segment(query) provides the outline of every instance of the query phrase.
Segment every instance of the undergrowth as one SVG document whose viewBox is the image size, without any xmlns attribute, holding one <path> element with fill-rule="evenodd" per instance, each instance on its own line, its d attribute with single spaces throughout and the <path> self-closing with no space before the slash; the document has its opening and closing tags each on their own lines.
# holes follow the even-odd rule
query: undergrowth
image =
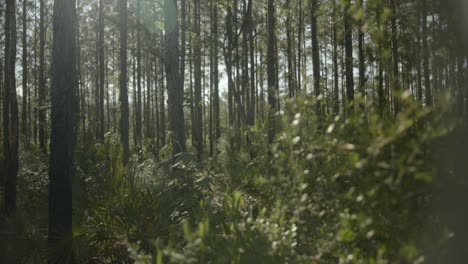
<svg viewBox="0 0 468 264">
<path fill-rule="evenodd" d="M 107 134 L 105 143 L 78 149 L 76 157 L 76 174 L 74 188 L 74 241 L 77 263 L 348 263 L 423 263 L 429 250 L 442 246 L 453 234 L 438 221 L 438 212 L 434 208 L 434 190 L 441 175 L 434 159 L 434 142 L 450 134 L 457 126 L 457 121 L 450 118 L 450 101 L 443 101 L 433 108 L 424 108 L 404 96 L 405 110 L 395 118 L 383 117 L 371 109 L 365 112 L 358 110 L 345 116 L 329 116 L 319 123 L 315 112 L 317 101 L 311 98 L 304 97 L 287 103 L 282 111 L 277 114 L 279 132 L 274 143 L 268 147 L 265 126 L 259 125 L 244 132 L 251 142 L 240 148 L 230 145 L 232 133 L 226 133 L 217 146 L 216 157 L 199 164 L 191 153 L 181 153 L 173 159 L 166 154 L 155 158 L 150 151 L 139 152 L 125 168 L 121 162 L 121 149 L 117 134 Z M 38 263 L 45 253 L 47 213 L 47 166 L 36 150 L 29 150 L 22 158 L 22 167 L 19 177 L 20 208 L 24 229 L 24 261 Z"/>
</svg>

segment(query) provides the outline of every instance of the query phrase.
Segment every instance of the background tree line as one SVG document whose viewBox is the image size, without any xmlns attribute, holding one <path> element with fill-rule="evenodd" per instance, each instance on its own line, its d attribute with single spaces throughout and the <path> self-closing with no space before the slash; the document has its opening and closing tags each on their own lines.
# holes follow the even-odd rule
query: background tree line
<svg viewBox="0 0 468 264">
<path fill-rule="evenodd" d="M 291 97 L 310 93 L 321 97 L 323 102 L 317 110 L 323 118 L 353 111 L 348 106 L 357 99 L 361 108 L 377 107 L 383 115 L 394 115 L 401 111 L 398 96 L 407 91 L 424 105 L 432 105 L 441 91 L 448 90 L 458 98 L 457 106 L 461 115 L 465 112 L 466 45 L 461 16 L 457 16 L 448 4 L 429 0 L 407 1 L 398 0 L 340 1 L 203 1 L 168 3 L 138 0 L 128 2 L 125 10 L 115 2 L 77 0 L 77 112 L 76 126 L 78 141 L 83 144 L 103 142 L 106 132 L 127 130 L 119 124 L 128 117 L 128 132 L 132 148 L 142 147 L 142 142 L 150 142 L 155 155 L 166 143 L 166 131 L 175 131 L 173 124 L 177 123 L 177 138 L 179 148 L 185 150 L 185 138 L 191 139 L 189 146 L 201 156 L 214 156 L 217 141 L 223 133 L 230 133 L 234 144 L 241 146 L 246 142 L 242 132 L 254 126 L 257 120 L 263 121 L 269 109 L 281 109 L 280 97 L 284 95 Z M 18 132 L 24 139 L 25 144 L 37 145 L 46 154 L 50 137 L 50 106 L 52 27 L 51 1 L 26 1 L 19 1 L 15 10 L 18 53 L 14 71 L 18 80 L 18 107 L 13 106 L 11 116 L 18 115 Z M 7 87 L 9 67 L 5 67 L 5 51 L 2 49 L 3 87 Z M 6 93 L 4 88 L 2 105 L 8 105 Z M 126 43 L 126 56 L 119 48 Z M 183 113 L 167 115 L 179 111 L 182 103 Z M 171 82 L 173 72 L 178 84 Z M 2 43 L 8 37 L 3 30 Z M 166 44 L 177 48 L 168 50 Z M 122 71 L 126 81 L 120 80 Z M 178 116 L 177 120 L 171 121 L 174 115 Z M 179 67 L 174 73 L 173 66 Z"/>
</svg>

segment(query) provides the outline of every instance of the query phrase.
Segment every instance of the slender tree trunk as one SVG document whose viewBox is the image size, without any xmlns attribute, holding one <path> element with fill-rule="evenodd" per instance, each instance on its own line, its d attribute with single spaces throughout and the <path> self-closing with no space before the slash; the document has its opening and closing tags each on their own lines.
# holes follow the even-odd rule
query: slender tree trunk
<svg viewBox="0 0 468 264">
<path fill-rule="evenodd" d="M 186 60 L 186 41 L 187 21 L 187 7 L 186 0 L 181 0 L 181 21 L 182 19 L 181 28 L 181 43 L 180 54 L 181 58 L 180 65 L 180 76 L 185 76 Z"/>
<path fill-rule="evenodd" d="M 338 50 L 337 29 L 337 15 L 336 0 L 332 0 L 333 18 L 333 51 L 333 58 L 334 86 L 334 90 L 333 95 L 334 93 L 333 106 L 333 111 L 335 115 L 339 115 L 339 81 L 338 60 Z"/>
<path fill-rule="evenodd" d="M 319 51 L 320 51 L 318 40 L 317 23 L 317 15 L 318 7 L 317 0 L 312 0 L 311 5 L 311 26 L 312 48 L 312 56 L 314 87 L 314 93 L 317 98 L 322 95 L 320 70 L 320 55 Z M 319 127 L 321 127 L 322 121 L 322 104 L 321 100 L 317 102 L 317 113 L 319 120 Z"/>
<path fill-rule="evenodd" d="M 398 114 L 400 111 L 400 102 L 399 98 L 400 94 L 399 68 L 399 62 L 398 45 L 397 26 L 397 22 L 396 17 L 397 11 L 396 0 L 390 0 L 390 3 L 392 11 L 391 25 L 392 37 L 392 54 L 393 64 L 392 89 L 394 97 L 394 106 L 395 114 Z"/>
<path fill-rule="evenodd" d="M 28 107 L 27 109 L 29 93 L 28 86 L 28 62 L 27 57 L 28 59 L 27 42 L 27 0 L 23 0 L 22 11 L 22 20 L 23 24 L 22 25 L 22 63 L 22 93 L 23 91 L 22 98 L 22 123 L 21 127 L 22 133 L 26 145 L 29 139 L 28 126 Z"/>
<path fill-rule="evenodd" d="M 94 103 L 95 103 L 94 107 L 95 107 L 94 111 L 95 117 L 95 128 L 94 126 L 95 132 L 95 140 L 101 142 L 100 129 L 100 119 L 101 121 L 100 114 L 100 75 L 100 60 L 99 56 L 100 52 L 99 33 L 100 24 L 99 21 L 99 17 L 98 17 L 95 30 L 95 45 L 96 43 L 95 52 L 95 70 L 94 74 L 95 80 Z"/>
<path fill-rule="evenodd" d="M 249 51 L 248 44 L 249 44 L 248 35 L 248 30 L 249 24 L 248 26 L 249 21 L 247 7 L 247 1 L 245 0 L 243 1 L 242 24 L 241 28 L 242 34 L 242 60 L 241 58 L 242 66 L 242 92 L 243 109 L 246 114 L 246 124 L 249 125 L 250 121 L 249 122 L 250 116 L 250 97 L 249 74 L 249 54 L 248 56 Z M 249 144 L 248 138 L 246 143 Z"/>
<path fill-rule="evenodd" d="M 233 27 L 233 18 L 232 9 L 230 5 L 228 5 L 226 15 L 225 21 L 226 29 L 226 34 L 227 46 L 224 47 L 224 55 L 226 67 L 227 76 L 228 80 L 228 119 L 229 128 L 232 129 L 234 125 L 234 104 L 233 100 L 235 87 L 233 75 L 233 63 L 232 59 L 233 43 L 233 34 L 234 36 Z"/>
<path fill-rule="evenodd" d="M 163 147 L 166 143 L 166 106 L 165 91 L 167 86 L 167 82 L 166 85 L 164 81 L 165 79 L 165 72 L 163 71 L 164 67 L 165 66 L 161 64 L 161 69 L 162 69 L 161 73 L 160 86 L 160 131 L 161 140 Z"/>
<path fill-rule="evenodd" d="M 422 84 L 422 78 L 421 57 L 421 7 L 421 0 L 418 0 L 417 3 L 417 47 L 416 51 L 417 75 L 417 95 L 418 101 L 422 103 L 423 99 Z"/>
<path fill-rule="evenodd" d="M 99 34 L 98 41 L 98 45 L 99 71 L 98 76 L 99 76 L 98 80 L 99 90 L 98 94 L 99 106 L 98 104 L 99 110 L 99 114 L 98 141 L 104 142 L 104 132 L 105 122 L 104 115 L 105 117 L 104 104 L 104 97 L 105 75 L 105 65 L 104 42 L 104 0 L 99 0 L 99 7 L 98 36 Z"/>
<path fill-rule="evenodd" d="M 359 62 L 359 90 L 362 102 L 361 100 L 360 104 L 360 108 L 364 110 L 365 109 L 366 91 L 365 89 L 366 79 L 365 54 L 364 51 L 364 31 L 363 27 L 364 23 L 363 19 L 360 19 L 359 23 L 358 36 L 358 40 Z M 359 7 L 361 8 L 364 13 L 364 8 L 363 4 L 364 0 L 358 0 Z"/>
<path fill-rule="evenodd" d="M 75 60 L 76 64 L 76 77 L 75 100 L 75 138 L 79 143 L 79 137 L 80 133 L 81 115 L 81 95 L 82 95 L 81 90 L 82 86 L 81 85 L 81 60 L 80 55 L 81 57 L 80 28 L 80 23 L 79 18 L 80 17 L 76 16 L 75 36 L 76 40 L 76 53 L 75 51 L 76 56 Z M 75 9 L 78 10 L 79 6 L 80 0 L 75 0 Z M 83 142 L 84 144 L 84 139 Z"/>
<path fill-rule="evenodd" d="M 156 126 L 156 133 L 155 137 L 156 141 L 156 149 L 155 151 L 156 155 L 158 154 L 160 149 L 162 146 L 160 130 L 161 125 L 160 122 L 159 101 L 159 87 L 163 85 L 162 84 L 159 79 L 160 71 L 162 72 L 163 68 L 162 67 L 158 67 L 158 63 L 155 58 L 154 61 L 154 66 L 155 64 L 154 73 L 155 78 L 154 93 L 154 118 Z"/>
<path fill-rule="evenodd" d="M 34 43 L 33 47 L 34 55 L 34 68 L 33 72 L 34 80 L 34 92 L 33 98 L 30 102 L 34 100 L 35 103 L 38 104 L 38 81 L 39 75 L 38 77 L 39 72 L 38 68 L 38 33 L 39 29 L 38 24 L 37 0 L 34 0 Z M 29 117 L 33 119 L 32 128 L 32 132 L 34 146 L 38 144 L 38 111 L 37 106 L 34 106 L 32 110 L 32 115 Z"/>
<path fill-rule="evenodd" d="M 214 119 L 215 127 L 214 132 L 215 136 L 215 140 L 219 140 L 221 136 L 220 110 L 219 87 L 218 53 L 218 35 L 219 37 L 218 28 L 218 0 L 215 0 L 213 10 L 213 27 L 212 31 L 214 35 L 213 37 L 213 41 L 214 67 L 213 72 L 214 90 L 213 105 Z"/>
<path fill-rule="evenodd" d="M 427 106 L 431 106 L 432 104 L 432 97 L 431 84 L 429 68 L 429 52 L 428 47 L 427 16 L 427 0 L 422 0 L 422 31 L 423 53 L 423 66 L 424 70 L 425 92 L 425 101 Z"/>
<path fill-rule="evenodd" d="M 53 50 L 52 97 L 52 125 L 49 182 L 49 234 L 48 238 L 50 251 L 48 257 L 49 263 L 74 263 L 73 250 L 72 219 L 72 181 L 74 173 L 73 163 L 74 157 L 75 133 L 74 129 L 75 123 L 75 113 L 76 65 L 75 61 L 76 43 L 76 11 L 75 0 L 63 0 L 54 2 L 53 33 L 54 31 Z"/>
<path fill-rule="evenodd" d="M 120 24 L 119 28 L 120 34 L 120 74 L 119 78 L 120 92 L 120 104 L 121 118 L 120 122 L 121 142 L 123 146 L 123 163 L 127 164 L 129 160 L 130 151 L 129 150 L 129 107 L 128 96 L 127 75 L 128 77 L 127 66 L 128 55 L 127 46 L 127 36 L 128 32 L 127 23 L 128 19 L 127 8 L 127 0 L 119 0 L 119 12 Z"/>
<path fill-rule="evenodd" d="M 344 8 L 343 13 L 344 11 L 344 28 L 345 54 L 346 90 L 347 99 L 351 104 L 354 100 L 354 87 L 353 64 L 353 58 L 352 35 L 352 21 L 351 17 L 349 13 L 350 4 L 350 0 L 345 0 Z M 351 113 L 354 106 L 352 104 L 350 107 Z"/>
<path fill-rule="evenodd" d="M 255 112 L 256 97 L 256 93 L 255 70 L 256 65 L 255 62 L 255 54 L 254 35 L 254 31 L 253 8 L 253 0 L 249 0 L 248 5 L 248 25 L 249 37 L 250 59 L 250 103 L 249 101 L 250 109 L 248 112 L 249 116 L 249 125 L 252 126 L 255 124 L 255 118 L 256 110 Z"/>
<path fill-rule="evenodd" d="M 378 86 L 377 90 L 378 98 L 378 109 L 381 116 L 383 116 L 385 108 L 385 99 L 384 86 L 383 65 L 383 57 L 382 59 L 383 47 L 382 40 L 378 40 L 378 45 L 377 43 L 378 48 L 377 52 L 378 70 Z M 378 6 L 376 12 L 376 17 L 379 18 L 381 14 L 381 10 Z M 380 28 L 381 26 L 380 19 L 377 19 L 377 27 Z"/>
<path fill-rule="evenodd" d="M 302 89 L 302 45 L 303 25 L 303 12 L 302 8 L 303 0 L 297 0 L 298 10 L 298 36 L 297 49 L 298 53 L 297 74 L 297 89 L 300 90 Z"/>
<path fill-rule="evenodd" d="M 5 215 L 10 216 L 14 214 L 16 210 L 16 191 L 18 167 L 18 144 L 19 140 L 18 107 L 15 76 L 16 62 L 17 27 L 16 26 L 16 0 L 7 0 L 5 14 L 5 48 L 4 52 L 5 60 L 3 107 L 3 134 L 5 170 L 5 187 L 4 191 L 5 199 Z"/>
<path fill-rule="evenodd" d="M 287 87 L 290 98 L 291 97 L 295 96 L 295 93 L 293 85 L 293 73 L 292 52 L 292 31 L 291 26 L 291 5 L 290 0 L 286 0 L 285 7 L 286 5 L 286 38 L 287 38 L 286 42 L 286 46 L 287 68 Z"/>
<path fill-rule="evenodd" d="M 45 36 L 46 32 L 45 25 L 45 0 L 40 0 L 40 20 L 39 24 L 40 30 L 40 38 L 39 43 L 40 48 L 39 63 L 39 86 L 38 90 L 39 98 L 38 114 L 39 122 L 39 146 L 42 153 L 46 155 L 47 149 L 46 151 L 45 121 L 46 123 L 45 103 L 46 105 L 45 98 L 46 94 L 45 89 L 46 80 L 45 79 Z"/>
<path fill-rule="evenodd" d="M 83 90 L 83 86 L 81 66 L 81 54 L 80 21 L 78 15 L 76 18 L 76 82 L 77 86 L 76 91 L 76 97 L 75 102 L 76 108 L 75 112 L 76 118 L 75 117 L 76 125 L 75 123 L 76 135 L 76 139 L 78 143 L 80 134 L 82 138 L 82 144 L 86 146 L 85 127 L 85 123 L 84 118 L 85 120 L 84 102 L 85 100 Z M 79 10 L 80 8 L 80 1 L 76 0 L 76 9 Z M 80 127 L 82 131 L 80 132 Z"/>
<path fill-rule="evenodd" d="M 135 131 L 135 135 L 137 144 L 139 144 L 141 139 L 142 131 L 142 108 L 141 104 L 142 92 L 142 67 L 141 60 L 142 52 L 141 47 L 142 43 L 141 36 L 141 0 L 136 0 L 136 14 L 137 18 L 136 23 L 136 46 L 137 44 L 136 50 L 137 82 L 137 96 L 135 101 L 136 107 L 135 120 L 136 124 Z"/>
<path fill-rule="evenodd" d="M 277 95 L 278 89 L 276 80 L 276 54 L 275 45 L 276 41 L 275 26 L 275 7 L 274 0 L 268 0 L 268 4 L 267 29 L 268 34 L 267 65 L 268 99 L 269 106 L 268 135 L 268 143 L 271 144 L 275 138 L 276 130 L 276 120 L 275 116 L 278 109 L 278 104 Z"/>
<path fill-rule="evenodd" d="M 195 0 L 194 3 L 193 13 L 194 19 L 193 29 L 195 36 L 193 40 L 194 58 L 194 98 L 191 99 L 194 100 L 194 124 L 192 124 L 194 133 L 193 135 L 194 145 L 196 152 L 198 160 L 201 160 L 203 149 L 203 128 L 202 115 L 203 117 L 202 108 L 202 76 L 201 49 L 201 23 L 200 4 L 200 0 Z"/>
<path fill-rule="evenodd" d="M 214 26 L 213 24 L 215 20 L 214 17 L 214 7 L 216 4 L 213 0 L 210 3 L 210 29 L 211 31 L 209 39 L 209 65 L 210 69 L 209 78 L 210 76 L 209 83 L 209 100 L 208 105 L 209 109 L 208 113 L 209 115 L 208 119 L 209 130 L 208 128 L 209 134 L 209 157 L 212 158 L 214 154 L 214 146 L 215 142 L 214 135 L 213 101 L 214 95 L 213 96 L 214 90 L 214 67 L 215 69 L 214 60 L 214 34 L 213 30 Z"/>
<path fill-rule="evenodd" d="M 190 10 L 188 10 L 190 5 L 188 7 L 186 0 L 181 0 L 181 43 L 180 54 L 181 58 L 180 65 L 180 75 L 183 79 L 181 81 L 185 84 L 186 61 L 187 47 L 187 40 L 186 42 L 187 34 L 187 24 L 190 24 Z M 190 126 L 190 132 L 193 136 L 193 119 L 194 118 L 193 113 L 193 97 L 192 86 L 190 86 L 190 115 L 191 119 Z M 193 57 L 191 52 L 192 48 L 190 44 L 189 48 L 190 66 L 189 72 L 191 76 L 192 72 Z M 190 30 L 189 39 L 189 43 L 191 43 L 192 36 L 193 32 Z M 192 143 L 193 145 L 193 137 L 191 135 Z M 186 137 L 188 136 L 190 137 L 187 133 Z M 191 83 L 191 77 L 190 78 Z"/>
<path fill-rule="evenodd" d="M 151 116 L 151 111 L 152 107 L 151 103 L 151 99 L 152 93 L 151 95 L 152 79 L 152 63 L 149 57 L 149 55 L 147 55 L 147 64 L 146 62 L 147 67 L 146 71 L 147 75 L 146 92 L 146 100 L 145 117 L 146 137 L 146 138 L 150 139 L 153 137 L 152 132 L 153 132 Z"/>
<path fill-rule="evenodd" d="M 136 77 L 137 68 L 136 63 L 136 30 L 134 25 L 132 28 L 132 38 L 133 42 L 132 49 L 132 88 L 133 92 L 132 97 L 132 116 L 131 121 L 132 119 L 133 142 L 136 147 L 138 143 L 138 141 L 136 128 L 136 124 L 137 102 L 137 93 L 136 82 L 137 84 Z"/>
<path fill-rule="evenodd" d="M 186 151 L 185 126 L 185 121 L 183 109 L 184 92 L 183 87 L 183 83 L 180 78 L 179 71 L 179 49 L 178 14 L 177 0 L 164 0 L 164 26 L 166 35 L 165 38 L 165 46 L 164 48 L 165 54 L 164 58 L 167 84 L 170 124 L 172 132 L 172 147 L 174 155 Z"/>
</svg>

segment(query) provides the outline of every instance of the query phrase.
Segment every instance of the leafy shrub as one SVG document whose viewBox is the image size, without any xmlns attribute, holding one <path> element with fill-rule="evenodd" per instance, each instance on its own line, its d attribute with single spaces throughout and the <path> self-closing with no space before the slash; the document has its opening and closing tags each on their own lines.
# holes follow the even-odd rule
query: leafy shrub
<svg viewBox="0 0 468 264">
<path fill-rule="evenodd" d="M 421 107 L 403 94 L 405 110 L 394 119 L 385 118 L 370 109 L 366 112 L 357 111 L 346 118 L 338 116 L 318 125 L 319 118 L 314 114 L 316 101 L 310 97 L 288 103 L 284 112 L 276 116 L 282 120 L 281 131 L 269 151 L 257 151 L 263 148 L 256 148 L 254 160 L 250 160 L 249 150 L 240 154 L 224 139 L 220 145 L 222 149 L 218 161 L 221 168 L 213 180 L 215 187 L 223 190 L 214 193 L 215 200 L 203 199 L 201 218 L 185 218 L 180 228 L 184 231 L 184 243 L 165 243 L 162 239 L 154 240 L 154 249 L 150 252 L 135 244 L 129 243 L 130 250 L 139 263 L 239 263 L 385 263 L 392 261 L 423 262 L 426 244 L 433 239 L 444 239 L 444 228 L 436 221 L 437 215 L 432 208 L 434 182 L 437 172 L 430 147 L 433 141 L 453 130 L 455 122 L 447 118 L 451 102 L 443 102 L 431 109 Z M 266 138 L 266 129 L 258 129 L 253 132 L 252 138 Z M 221 193 L 233 193 L 223 197 Z"/>
</svg>

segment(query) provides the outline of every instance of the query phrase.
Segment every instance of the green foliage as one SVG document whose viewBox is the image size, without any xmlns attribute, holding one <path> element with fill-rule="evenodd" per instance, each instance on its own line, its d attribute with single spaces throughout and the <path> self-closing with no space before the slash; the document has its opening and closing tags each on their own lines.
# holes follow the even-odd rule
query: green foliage
<svg viewBox="0 0 468 264">
<path fill-rule="evenodd" d="M 198 209 L 197 218 L 187 217 L 178 227 L 183 230 L 183 242 L 165 244 L 157 235 L 152 252 L 146 251 L 141 246 L 130 244 L 130 252 L 140 252 L 134 256 L 138 263 L 247 263 L 370 263 L 384 263 L 396 261 L 422 262 L 427 241 L 444 239 L 444 228 L 436 220 L 436 214 L 432 208 L 434 180 L 437 174 L 430 148 L 432 142 L 451 131 L 456 123 L 447 118 L 451 102 L 445 101 L 433 109 L 423 108 L 411 101 L 407 95 L 402 95 L 406 110 L 395 119 L 389 120 L 381 117 L 372 111 L 352 114 L 346 119 L 341 116 L 330 118 L 322 126 L 318 126 L 313 106 L 316 102 L 311 97 L 289 103 L 281 116 L 284 128 L 269 151 L 256 151 L 254 160 L 249 160 L 249 154 L 235 152 L 224 139 L 221 143 L 221 172 L 214 176 L 214 198 L 205 198 Z M 261 138 L 266 134 L 264 129 L 255 129 L 251 138 Z"/>
<path fill-rule="evenodd" d="M 321 125 L 315 113 L 317 99 L 302 96 L 288 102 L 276 117 L 281 121 L 276 139 L 270 147 L 266 143 L 267 129 L 260 123 L 243 134 L 251 144 L 240 147 L 232 143 L 232 135 L 226 134 L 217 145 L 219 154 L 207 164 L 198 163 L 192 153 L 180 153 L 174 158 L 155 160 L 150 142 L 137 153 L 126 167 L 121 164 L 122 153 L 118 135 L 108 134 L 104 143 L 77 150 L 74 196 L 74 241 L 77 261 L 83 263 L 357 263 L 422 262 L 428 248 L 441 247 L 451 235 L 447 228 L 439 223 L 437 211 L 433 209 L 434 190 L 439 173 L 434 163 L 433 148 L 435 142 L 454 129 L 456 122 L 448 117 L 452 105 L 449 99 L 442 97 L 434 108 L 423 108 L 404 93 L 401 98 L 405 109 L 395 118 L 383 117 L 370 108 L 365 112 L 358 110 L 345 116 L 325 117 Z M 19 206 L 27 209 L 22 214 L 25 238 L 21 249 L 30 261 L 40 262 L 45 251 L 47 191 L 47 169 L 45 161 L 32 151 L 22 157 L 23 165 L 19 177 L 20 198 Z"/>
</svg>

